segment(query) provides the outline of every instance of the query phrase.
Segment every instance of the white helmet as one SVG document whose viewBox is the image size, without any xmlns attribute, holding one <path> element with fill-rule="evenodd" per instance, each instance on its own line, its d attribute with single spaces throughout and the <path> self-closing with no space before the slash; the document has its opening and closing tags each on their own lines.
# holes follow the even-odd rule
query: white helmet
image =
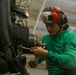
<svg viewBox="0 0 76 75">
<path fill-rule="evenodd" d="M 58 20 L 58 14 L 55 12 L 45 11 L 47 12 L 43 12 L 42 17 L 44 23 L 48 23 L 57 22 Z"/>
</svg>

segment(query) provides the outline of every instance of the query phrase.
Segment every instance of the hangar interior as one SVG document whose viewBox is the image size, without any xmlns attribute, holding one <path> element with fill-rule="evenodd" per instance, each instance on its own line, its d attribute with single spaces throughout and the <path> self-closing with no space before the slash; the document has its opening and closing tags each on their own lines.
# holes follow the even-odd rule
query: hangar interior
<svg viewBox="0 0 76 75">
<path fill-rule="evenodd" d="M 27 44 L 30 42 L 29 37 L 29 33 L 32 34 L 37 35 L 38 39 L 38 41 L 41 41 L 43 35 L 47 34 L 47 31 L 45 26 L 43 22 L 42 21 L 41 16 L 43 9 L 47 6 L 52 6 L 59 7 L 63 10 L 66 15 L 68 19 L 69 27 L 70 25 L 69 30 L 74 31 L 76 34 L 76 0 L 0 0 L 0 10 L 1 8 L 0 15 L 0 33 L 1 31 L 0 36 L 0 48 L 1 48 L 0 52 L 0 56 L 1 56 L 3 60 L 0 61 L 2 61 L 0 65 L 1 66 L 2 66 L 0 70 L 0 71 L 3 70 L 3 73 L 0 73 L 3 75 L 4 73 L 3 67 L 4 65 L 4 70 L 6 66 L 6 68 L 9 72 L 13 71 L 14 69 L 15 73 L 17 69 L 19 73 L 21 69 L 25 67 L 27 68 L 31 75 L 48 75 L 48 73 L 46 69 L 46 66 L 45 61 L 37 66 L 36 68 L 30 68 L 29 63 L 30 60 L 34 58 L 35 58 L 35 55 L 34 54 L 30 54 L 24 53 L 24 56 L 26 56 L 25 60 L 24 58 L 24 62 L 18 58 L 23 55 L 22 53 L 23 49 L 26 50 L 30 51 L 30 49 L 32 46 L 29 48 L 24 45 L 26 44 L 27 46 L 31 46 Z M 23 8 L 20 10 L 19 8 L 17 11 L 17 7 Z M 76 46 L 75 44 L 71 43 L 69 44 L 73 44 L 71 45 Z M 29 15 L 30 16 L 26 16 L 27 12 Z M 58 47 L 61 48 L 60 44 L 60 42 Z M 15 8 L 15 1 L 17 6 Z M 16 60 L 17 58 L 17 63 L 16 61 L 14 62 L 12 61 Z M 9 68 L 13 68 L 13 70 L 11 69 L 7 69 Z M 24 32 L 24 30 L 25 26 L 27 29 L 26 28 Z M 8 75 L 11 73 L 6 74 Z M 28 29 L 29 26 L 29 31 Z M 34 42 L 33 45 L 34 47 Z M 69 48 L 72 49 L 74 48 Z M 18 63 L 18 68 L 17 66 Z M 4 58 L 3 56 L 4 54 Z M 26 63 L 26 67 L 25 65 Z M 59 66 L 58 64 L 57 66 Z M 8 72 L 4 72 L 6 73 Z M 23 75 L 22 73 L 21 75 Z M 23 9 L 25 10 L 22 10 Z M 29 18 L 26 18 L 27 17 Z M 18 23 L 15 23 L 16 22 Z M 20 24 L 21 23 L 23 24 Z M 34 38 L 33 39 L 34 41 Z M 60 41 L 60 38 L 59 39 Z M 74 53 L 75 55 L 75 52 Z M 12 59 L 14 60 L 11 60 Z M 12 63 L 9 63 L 10 62 Z M 8 66 L 9 64 L 9 67 Z M 11 67 L 12 66 L 14 67 Z M 16 73 L 15 74 L 17 75 Z"/>
<path fill-rule="evenodd" d="M 25 6 L 26 8 L 26 10 L 29 14 L 29 16 L 27 20 L 27 24 L 29 28 L 30 34 L 37 34 L 40 41 L 41 39 L 41 37 L 45 34 L 47 33 L 45 26 L 41 20 L 40 16 L 42 12 L 42 11 L 45 7 L 49 5 L 50 6 L 54 6 L 59 7 L 64 11 L 68 18 L 69 24 L 71 26 L 75 28 L 76 24 L 76 14 L 75 16 L 76 12 L 76 0 L 53 0 L 55 1 L 51 0 L 21 0 L 21 5 Z M 17 0 L 17 3 L 19 3 L 19 0 Z"/>
<path fill-rule="evenodd" d="M 27 19 L 27 24 L 29 28 L 30 34 L 34 34 L 37 35 L 39 40 L 41 40 L 42 36 L 47 33 L 47 31 L 44 24 L 43 23 L 40 17 L 41 14 L 43 9 L 47 6 L 49 5 L 50 6 L 54 6 L 59 7 L 64 11 L 68 18 L 69 23 L 68 21 L 70 27 L 68 28 L 71 30 L 75 32 L 76 32 L 76 0 L 21 0 L 21 3 L 19 4 L 26 7 L 26 11 L 29 13 L 29 17 Z M 44 63 L 40 65 L 35 69 L 33 69 L 29 68 L 28 64 L 27 62 L 27 66 L 29 70 L 32 74 L 33 75 L 41 75 L 41 73 L 44 73 L 44 75 L 47 75 L 46 66 L 45 65 L 45 61 Z M 26 55 L 28 59 L 28 62 L 32 57 L 33 59 L 33 55 Z M 20 1 L 20 0 L 17 0 L 17 5 Z"/>
</svg>

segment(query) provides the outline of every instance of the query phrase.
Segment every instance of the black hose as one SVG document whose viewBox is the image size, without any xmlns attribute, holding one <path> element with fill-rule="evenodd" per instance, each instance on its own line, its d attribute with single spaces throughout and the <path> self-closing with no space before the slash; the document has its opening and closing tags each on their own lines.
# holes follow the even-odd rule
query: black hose
<svg viewBox="0 0 76 75">
<path fill-rule="evenodd" d="M 0 22 L 1 28 L 3 35 L 2 33 L 2 38 L 3 38 L 5 43 L 7 44 L 5 45 L 10 45 L 11 44 L 8 31 L 7 20 L 7 12 L 6 14 L 7 10 L 7 0 L 0 0 L 0 11 L 1 9 L 0 14 Z"/>
<path fill-rule="evenodd" d="M 11 20 L 9 16 L 10 13 L 8 12 L 11 11 L 7 9 L 9 9 L 8 6 L 9 0 L 0 0 L 0 11 L 1 9 L 0 14 L 0 21 L 2 36 L 1 34 L 2 40 L 3 40 L 5 45 L 8 47 L 9 47 L 10 51 L 11 49 L 11 54 L 12 54 L 16 57 L 15 53 L 14 52 L 13 47 L 10 40 L 9 33 L 10 31 L 12 34 L 12 25 L 10 24 L 12 24 L 10 20 Z"/>
</svg>

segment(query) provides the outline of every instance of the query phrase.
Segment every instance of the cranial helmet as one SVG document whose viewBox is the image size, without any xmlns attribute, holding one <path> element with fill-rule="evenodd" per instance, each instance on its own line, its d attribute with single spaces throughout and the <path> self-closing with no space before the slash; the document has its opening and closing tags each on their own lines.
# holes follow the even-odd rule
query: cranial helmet
<svg viewBox="0 0 76 75">
<path fill-rule="evenodd" d="M 42 19 L 44 23 L 57 23 L 61 26 L 62 26 L 66 25 L 68 21 L 66 16 L 62 10 L 58 7 L 46 7 L 43 11 L 42 15 Z"/>
</svg>

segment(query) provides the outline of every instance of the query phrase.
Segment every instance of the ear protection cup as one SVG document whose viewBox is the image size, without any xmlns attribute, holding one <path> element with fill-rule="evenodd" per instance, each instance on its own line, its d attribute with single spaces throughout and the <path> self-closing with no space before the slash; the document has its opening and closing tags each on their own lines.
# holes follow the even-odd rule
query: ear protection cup
<svg viewBox="0 0 76 75">
<path fill-rule="evenodd" d="M 53 22 L 57 22 L 58 20 L 58 14 L 56 12 L 52 12 L 53 20 Z"/>
<path fill-rule="evenodd" d="M 66 24 L 68 21 L 66 16 L 60 8 L 56 7 L 55 8 L 56 11 L 59 15 L 59 21 L 57 22 L 59 22 L 61 26 Z"/>
<path fill-rule="evenodd" d="M 65 24 L 64 21 L 65 16 L 61 14 L 60 13 L 58 19 L 57 23 L 61 26 L 63 26 Z"/>
<path fill-rule="evenodd" d="M 68 21 L 66 15 L 64 15 L 63 21 L 63 25 L 67 23 Z"/>
</svg>

